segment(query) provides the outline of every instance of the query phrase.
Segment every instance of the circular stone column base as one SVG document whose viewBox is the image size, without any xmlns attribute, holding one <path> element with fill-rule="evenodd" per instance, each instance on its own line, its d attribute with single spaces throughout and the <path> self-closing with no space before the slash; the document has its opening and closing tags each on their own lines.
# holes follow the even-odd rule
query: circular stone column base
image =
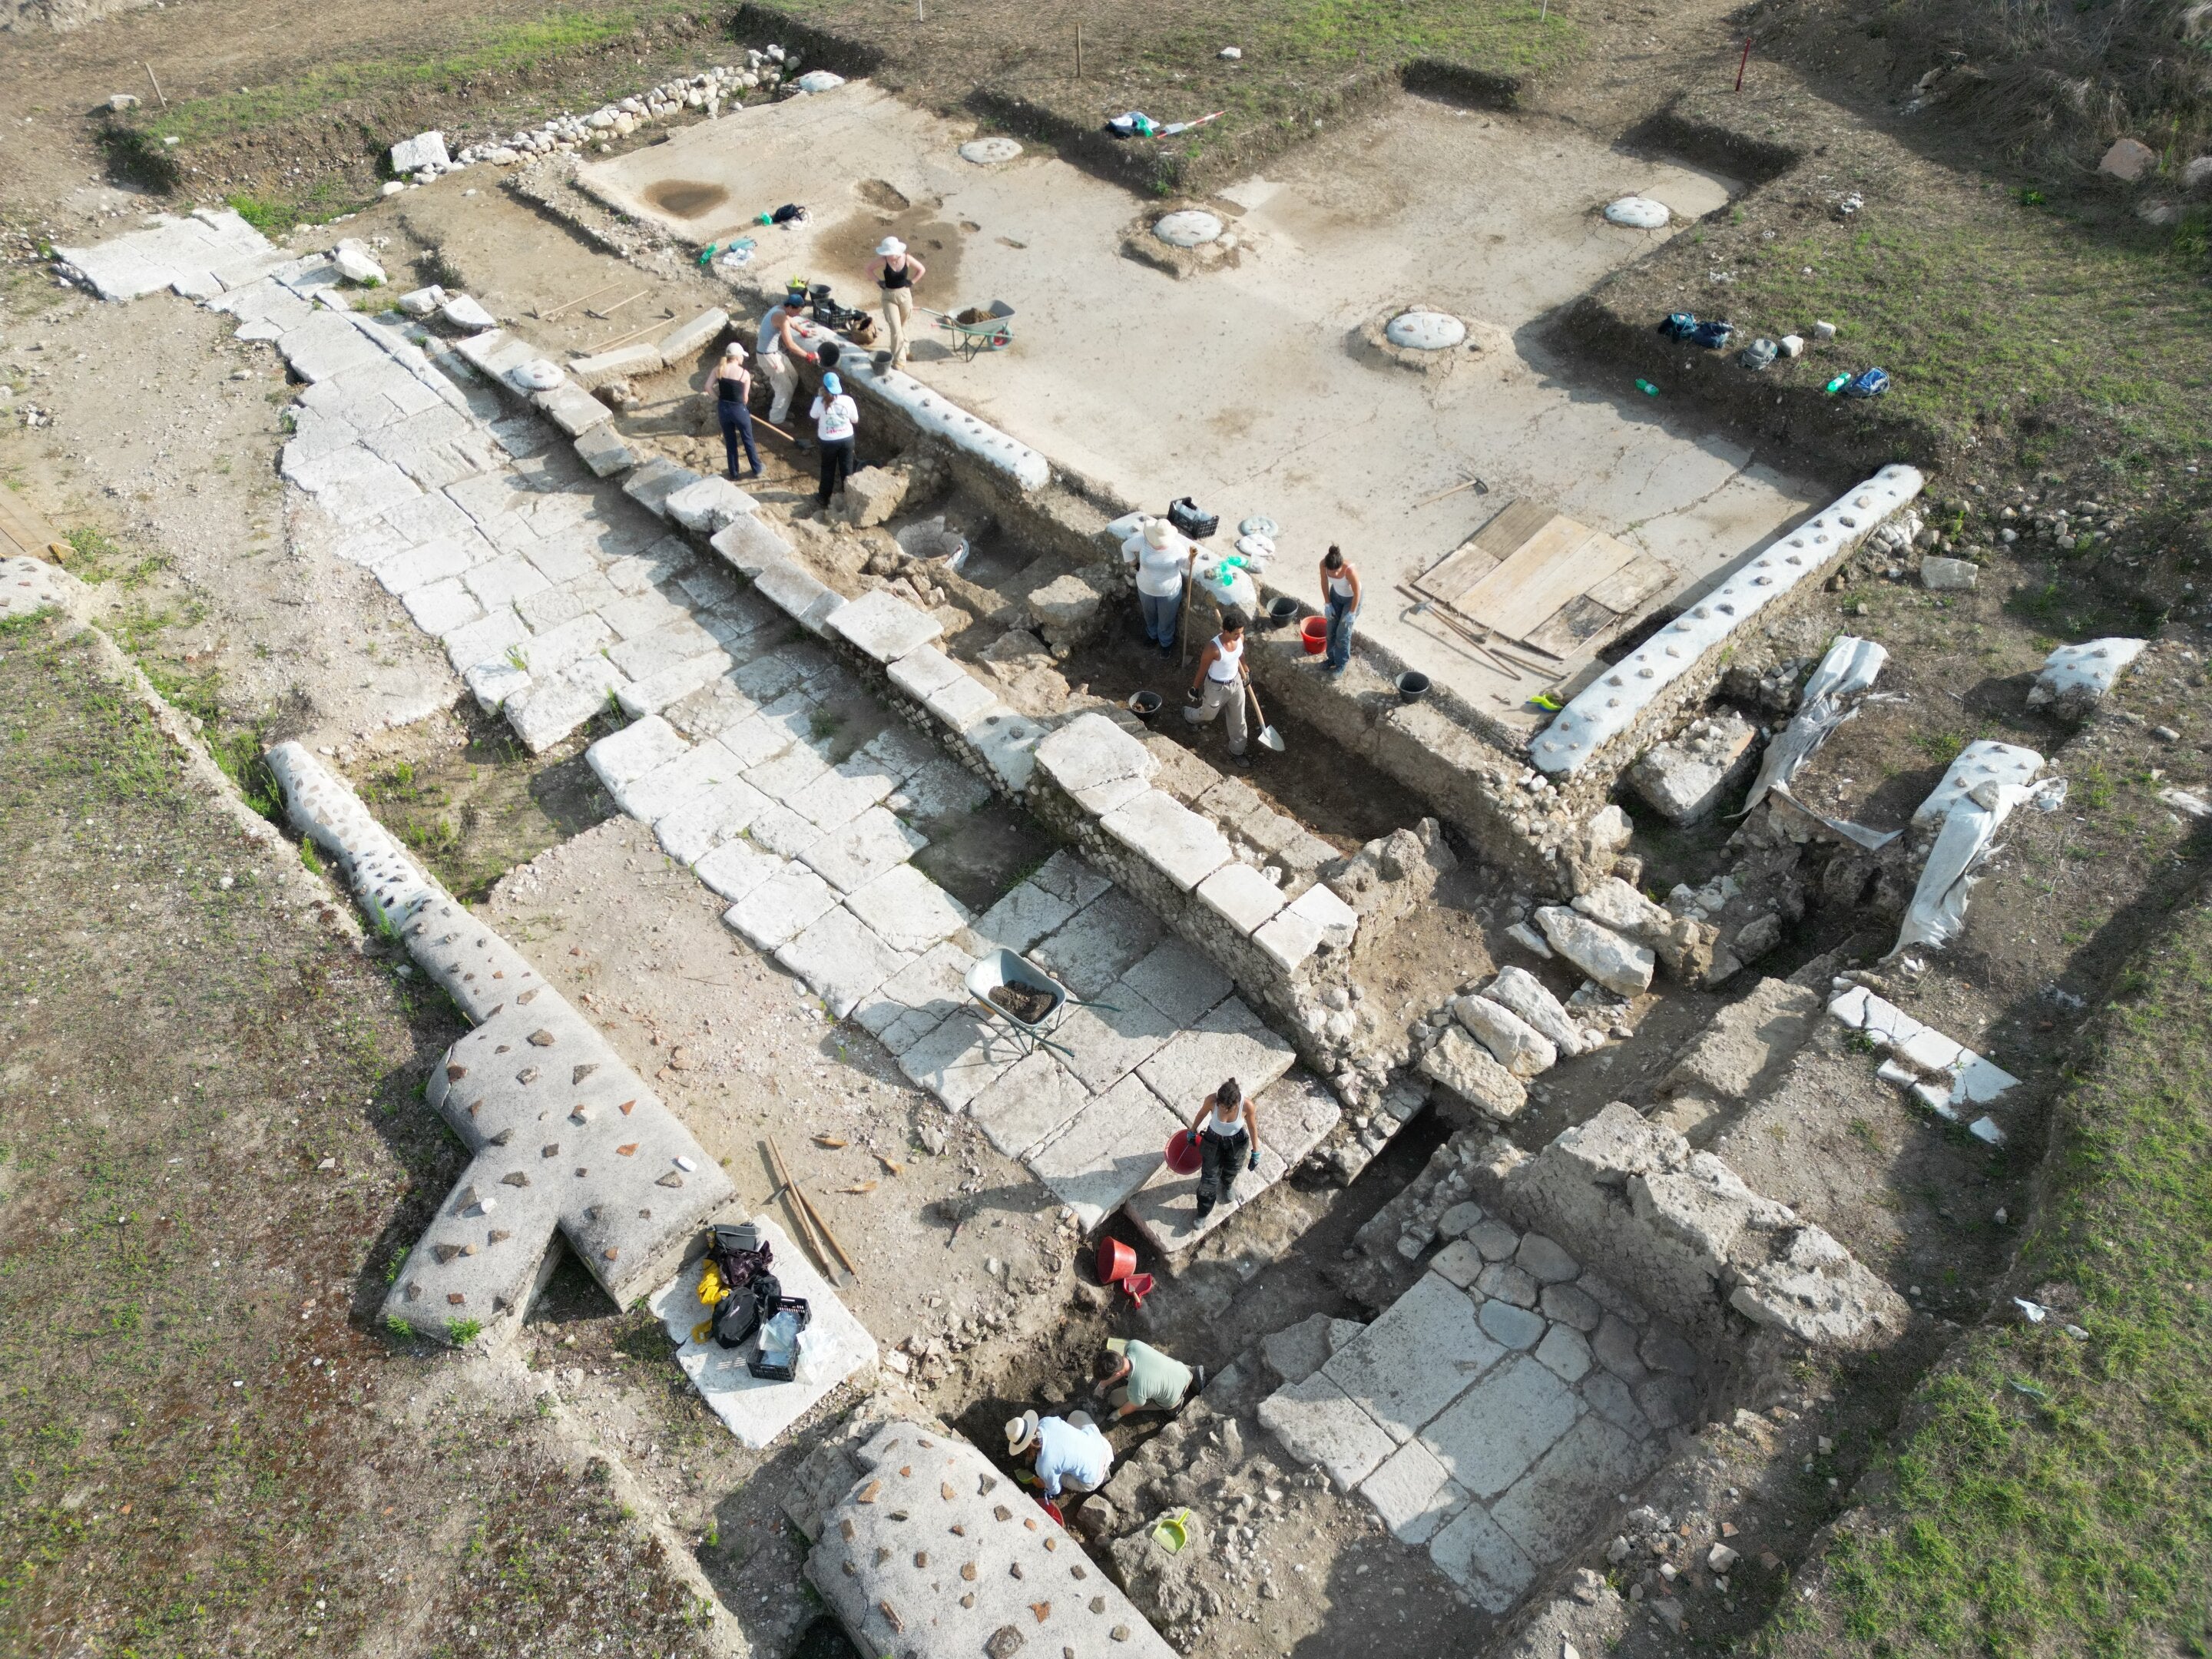
<svg viewBox="0 0 2212 1659">
<path fill-rule="evenodd" d="M 1256 246 L 1253 234 L 1237 222 L 1235 210 L 1218 204 L 1182 200 L 1149 209 L 1125 226 L 1121 249 L 1122 255 L 1181 278 L 1238 264 L 1243 256 Z"/>
<path fill-rule="evenodd" d="M 960 145 L 957 152 L 963 160 L 980 166 L 998 166 L 1012 161 L 1023 154 L 1023 147 L 1017 140 L 1003 136 L 990 136 L 972 140 Z"/>
<path fill-rule="evenodd" d="M 1491 331 L 1428 304 L 1419 302 L 1394 307 L 1372 317 L 1359 331 L 1361 341 L 1389 363 L 1431 375 L 1448 373 L 1462 362 L 1484 355 L 1492 346 L 1483 337 Z"/>
</svg>

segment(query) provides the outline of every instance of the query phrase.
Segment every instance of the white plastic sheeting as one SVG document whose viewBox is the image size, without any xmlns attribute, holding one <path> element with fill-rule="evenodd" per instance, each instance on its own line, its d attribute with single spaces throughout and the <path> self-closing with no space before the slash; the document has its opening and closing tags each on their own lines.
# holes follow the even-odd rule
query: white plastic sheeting
<svg viewBox="0 0 2212 1659">
<path fill-rule="evenodd" d="M 1908 908 L 1893 956 L 1917 944 L 1939 950 L 1946 947 L 1963 928 L 1966 907 L 1977 872 L 2005 820 L 2039 788 L 2033 781 L 2045 764 L 2042 756 L 2017 746 L 1983 739 L 1968 746 L 1954 761 L 1941 783 L 1914 814 L 1914 826 L 1942 825 Z"/>
<path fill-rule="evenodd" d="M 2055 706 L 2059 712 L 2077 719 L 2088 714 L 2111 689 L 2120 674 L 2146 647 L 2147 641 L 2140 639 L 2106 637 L 2057 648 L 2048 656 L 2028 693 L 2027 707 Z"/>
<path fill-rule="evenodd" d="M 1798 714 L 1767 748 L 1747 800 L 1746 813 L 1756 808 L 1769 793 L 1777 794 L 1846 838 L 1873 851 L 1887 843 L 1899 832 L 1879 832 L 1817 812 L 1797 800 L 1789 787 L 1792 779 L 1833 731 L 1858 714 L 1861 696 L 1870 689 L 1887 661 L 1887 650 L 1876 642 L 1847 635 L 1838 638 L 1805 686 Z"/>
<path fill-rule="evenodd" d="M 1737 628 L 1808 577 L 1820 574 L 1918 495 L 1925 481 L 1918 470 L 1901 464 L 1886 467 L 1794 532 L 1740 567 L 1714 590 L 1577 696 L 1532 744 L 1532 761 L 1549 775 L 1571 775 L 1604 744 L 1630 727 L 1662 691 L 1729 638 Z"/>
</svg>

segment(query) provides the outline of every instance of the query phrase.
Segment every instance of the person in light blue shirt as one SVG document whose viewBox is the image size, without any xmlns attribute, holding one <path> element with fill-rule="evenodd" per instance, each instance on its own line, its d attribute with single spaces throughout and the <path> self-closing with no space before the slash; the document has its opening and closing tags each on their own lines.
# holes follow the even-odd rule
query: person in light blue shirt
<svg viewBox="0 0 2212 1659">
<path fill-rule="evenodd" d="M 1010 1458 L 1031 1455 L 1035 1481 L 1047 1498 L 1058 1498 L 1064 1490 L 1087 1494 L 1105 1484 L 1114 1456 L 1109 1442 L 1086 1413 L 1072 1413 L 1067 1419 L 1040 1418 L 1033 1409 L 1005 1425 Z"/>
</svg>

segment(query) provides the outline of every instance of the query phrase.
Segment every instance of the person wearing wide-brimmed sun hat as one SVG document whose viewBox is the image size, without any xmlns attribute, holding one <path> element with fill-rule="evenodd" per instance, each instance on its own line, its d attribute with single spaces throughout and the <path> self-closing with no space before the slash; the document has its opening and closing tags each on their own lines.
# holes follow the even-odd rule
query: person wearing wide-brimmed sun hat
<svg viewBox="0 0 2212 1659">
<path fill-rule="evenodd" d="M 1123 559 L 1136 565 L 1136 583 L 1147 641 L 1164 655 L 1171 654 L 1177 639 L 1184 587 L 1198 549 L 1164 520 L 1149 517 L 1122 544 Z"/>
<path fill-rule="evenodd" d="M 902 367 L 908 360 L 914 305 L 912 290 L 927 272 L 925 265 L 909 254 L 902 240 L 891 235 L 879 243 L 869 272 L 879 289 L 890 367 Z"/>
<path fill-rule="evenodd" d="M 1092 1419 L 1084 1412 L 1071 1413 L 1066 1419 L 1042 1418 L 1032 1409 L 1004 1425 L 1009 1458 L 1030 1460 L 1033 1475 L 1023 1478 L 1024 1485 L 1033 1481 L 1047 1498 L 1057 1498 L 1065 1491 L 1092 1492 L 1106 1482 L 1113 1460 L 1112 1447 Z"/>
</svg>

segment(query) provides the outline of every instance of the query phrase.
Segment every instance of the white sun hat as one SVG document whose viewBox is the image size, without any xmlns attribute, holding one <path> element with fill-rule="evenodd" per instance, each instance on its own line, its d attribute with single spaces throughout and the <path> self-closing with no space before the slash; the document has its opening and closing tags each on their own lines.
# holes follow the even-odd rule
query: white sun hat
<svg viewBox="0 0 2212 1659">
<path fill-rule="evenodd" d="M 876 254 L 886 257 L 902 255 L 906 252 L 906 245 L 898 238 L 894 236 L 886 238 L 877 246 Z"/>
</svg>

